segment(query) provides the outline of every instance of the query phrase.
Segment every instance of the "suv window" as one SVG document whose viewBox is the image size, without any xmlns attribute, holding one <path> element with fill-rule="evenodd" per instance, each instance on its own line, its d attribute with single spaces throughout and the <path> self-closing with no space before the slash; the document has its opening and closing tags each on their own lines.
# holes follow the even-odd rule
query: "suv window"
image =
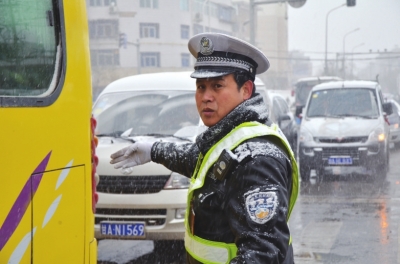
<svg viewBox="0 0 400 264">
<path fill-rule="evenodd" d="M 312 92 L 307 112 L 307 117 L 328 117 L 349 116 L 378 117 L 379 113 L 378 102 L 376 96 L 375 90 L 364 88 L 354 88 L 346 89 L 340 88 L 342 89 L 334 89 L 320 90 Z"/>
</svg>

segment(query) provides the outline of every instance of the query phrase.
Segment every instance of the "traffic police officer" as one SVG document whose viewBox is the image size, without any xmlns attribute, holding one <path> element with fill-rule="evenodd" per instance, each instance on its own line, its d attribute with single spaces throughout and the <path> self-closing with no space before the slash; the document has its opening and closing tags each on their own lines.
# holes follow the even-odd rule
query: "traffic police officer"
<svg viewBox="0 0 400 264">
<path fill-rule="evenodd" d="M 191 177 L 187 203 L 185 243 L 188 263 L 294 263 L 288 220 L 298 195 L 298 175 L 296 162 L 292 151 L 285 137 L 276 124 L 271 123 L 268 118 L 268 110 L 261 96 L 255 92 L 255 75 L 264 72 L 269 68 L 269 61 L 262 52 L 253 46 L 239 39 L 219 33 L 202 33 L 191 38 L 188 45 L 191 53 L 196 59 L 195 70 L 190 77 L 196 78 L 196 105 L 201 118 L 208 129 L 198 136 L 195 143 L 179 144 L 164 142 L 147 143 L 137 142 L 111 155 L 111 162 L 117 168 L 125 168 L 142 164 L 151 161 L 162 164 L 171 170 Z"/>
</svg>

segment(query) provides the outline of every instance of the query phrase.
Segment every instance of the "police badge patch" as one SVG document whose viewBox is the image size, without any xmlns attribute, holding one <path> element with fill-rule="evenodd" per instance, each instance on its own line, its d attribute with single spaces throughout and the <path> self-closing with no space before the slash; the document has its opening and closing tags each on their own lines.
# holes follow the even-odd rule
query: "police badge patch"
<svg viewBox="0 0 400 264">
<path fill-rule="evenodd" d="M 213 53 L 214 49 L 212 41 L 208 38 L 207 37 L 203 37 L 200 41 L 200 53 L 204 55 L 209 55 Z"/>
<path fill-rule="evenodd" d="M 272 191 L 266 192 L 260 192 L 258 188 L 252 192 L 246 193 L 245 196 L 245 205 L 249 216 L 255 223 L 263 224 L 270 220 L 276 213 L 276 209 L 278 205 L 278 199 L 276 193 Z"/>
</svg>

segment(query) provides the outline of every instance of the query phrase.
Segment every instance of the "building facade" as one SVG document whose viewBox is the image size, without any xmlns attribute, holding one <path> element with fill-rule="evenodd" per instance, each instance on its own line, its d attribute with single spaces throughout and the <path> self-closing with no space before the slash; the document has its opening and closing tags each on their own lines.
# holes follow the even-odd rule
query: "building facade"
<svg viewBox="0 0 400 264">
<path fill-rule="evenodd" d="M 249 1 L 221 0 L 87 0 L 87 6 L 91 53 L 93 90 L 96 97 L 106 85 L 115 80 L 130 75 L 155 72 L 193 70 L 194 60 L 188 50 L 187 45 L 189 38 L 199 33 L 206 32 L 219 32 L 238 37 L 245 40 L 249 41 Z M 286 82 L 287 78 L 279 75 L 287 72 L 287 61 L 272 59 L 287 55 L 287 37 L 286 4 L 268 4 L 257 10 L 256 37 L 256 44 L 270 59 L 272 65 L 266 76 L 261 76 L 264 81 L 273 85 L 272 89 L 285 88 L 278 82 Z M 268 80 L 269 75 L 278 81 Z"/>
</svg>

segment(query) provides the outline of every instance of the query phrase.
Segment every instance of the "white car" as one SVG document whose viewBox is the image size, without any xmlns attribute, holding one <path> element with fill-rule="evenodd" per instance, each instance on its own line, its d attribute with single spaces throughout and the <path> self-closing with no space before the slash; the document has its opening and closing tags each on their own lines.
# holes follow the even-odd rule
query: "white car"
<svg viewBox="0 0 400 264">
<path fill-rule="evenodd" d="M 152 162 L 126 170 L 116 169 L 110 163 L 110 155 L 135 141 L 168 141 L 180 143 L 193 142 L 197 134 L 205 130 L 197 111 L 194 98 L 195 86 L 195 79 L 190 78 L 190 72 L 169 72 L 137 75 L 120 79 L 111 83 L 101 93 L 95 103 L 92 112 L 97 121 L 96 133 L 99 139 L 99 144 L 96 151 L 99 158 L 99 164 L 97 169 L 100 179 L 97 189 L 99 196 L 95 217 L 95 235 L 97 239 L 113 238 L 163 240 L 181 240 L 184 236 L 184 219 L 189 178 L 171 171 L 159 164 Z"/>
<path fill-rule="evenodd" d="M 99 196 L 95 216 L 95 235 L 98 240 L 106 238 L 117 239 L 181 240 L 184 238 L 184 221 L 189 183 L 189 178 L 169 170 L 162 165 L 152 162 L 129 169 L 115 169 L 110 162 L 110 155 L 136 141 L 164 141 L 180 143 L 194 142 L 197 135 L 206 129 L 198 114 L 195 101 L 196 80 L 190 77 L 190 72 L 164 72 L 131 76 L 114 81 L 103 90 L 94 104 L 92 112 L 97 121 L 96 134 L 99 139 L 99 144 L 96 150 L 99 160 L 97 171 L 100 179 L 97 188 Z M 264 86 L 261 80 L 257 78 L 255 83 L 259 92 Z"/>
</svg>

